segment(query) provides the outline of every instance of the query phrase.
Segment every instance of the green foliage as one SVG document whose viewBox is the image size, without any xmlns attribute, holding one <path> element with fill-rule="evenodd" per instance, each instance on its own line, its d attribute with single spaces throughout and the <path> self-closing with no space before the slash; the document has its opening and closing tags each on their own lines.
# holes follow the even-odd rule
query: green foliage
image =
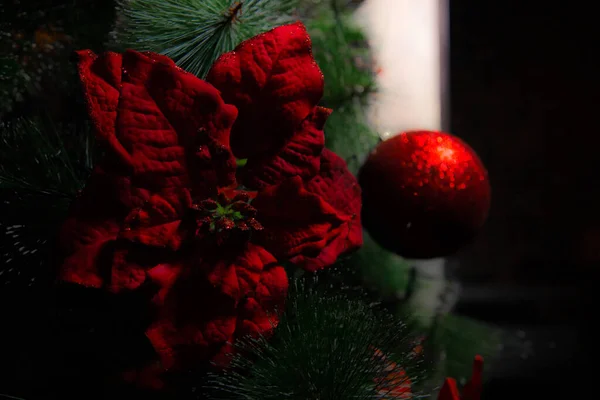
<svg viewBox="0 0 600 400">
<path fill-rule="evenodd" d="M 119 47 L 129 47 L 138 50 L 151 51 L 163 54 L 171 58 L 182 68 L 200 77 L 204 77 L 214 62 L 221 54 L 233 50 L 240 42 L 277 26 L 293 20 L 291 14 L 294 9 L 295 0 L 243 0 L 239 1 L 227 0 L 117 0 L 119 14 L 119 18 L 115 34 Z"/>
<path fill-rule="evenodd" d="M 366 120 L 365 112 L 365 108 L 359 104 L 359 99 L 352 99 L 346 104 L 334 109 L 326 124 L 324 129 L 326 142 L 326 146 L 345 160 L 349 169 L 353 174 L 357 174 L 364 161 L 370 152 L 380 140 L 376 134 L 369 126 Z"/>
<path fill-rule="evenodd" d="M 54 126 L 51 120 L 38 118 L 30 120 L 23 119 L 0 123 L 0 139 L 2 143 L 0 150 L 0 190 L 11 189 L 70 196 L 82 187 L 92 164 L 92 138 L 88 126 L 79 127 L 72 125 Z"/>
<path fill-rule="evenodd" d="M 3 217 L 0 221 L 0 282 L 32 286 L 41 272 L 49 272 L 41 266 L 48 262 L 50 242 L 64 219 L 71 200 L 83 186 L 92 164 L 91 139 L 88 126 L 54 126 L 47 120 L 42 118 L 34 120 L 19 120 L 0 124 L 0 213 Z"/>
<path fill-rule="evenodd" d="M 366 297 L 346 292 L 310 276 L 292 280 L 286 309 L 272 339 L 268 341 L 263 338 L 243 340 L 237 344 L 240 353 L 234 356 L 231 368 L 221 374 L 211 374 L 203 386 L 210 392 L 208 399 L 258 399 L 262 400 L 305 399 L 335 400 L 344 399 L 378 399 L 408 381 L 392 382 L 389 376 L 404 370 L 412 385 L 413 394 L 417 391 L 417 385 L 425 375 L 426 367 L 424 360 L 413 352 L 416 336 L 406 324 L 395 319 L 368 301 Z M 375 356 L 376 348 L 380 350 L 386 359 Z"/>
<path fill-rule="evenodd" d="M 347 12 L 326 7 L 312 19 L 306 21 L 313 46 L 313 54 L 325 77 L 325 91 L 323 99 L 324 107 L 336 108 L 347 105 L 349 101 L 358 98 L 364 100 L 375 91 L 375 81 L 372 66 L 370 51 L 365 37 L 360 29 L 356 27 L 352 19 L 352 15 Z M 367 106 L 366 101 L 362 106 Z"/>
<path fill-rule="evenodd" d="M 364 231 L 364 241 L 363 246 L 350 257 L 345 263 L 349 268 L 360 271 L 363 280 L 384 298 L 393 297 L 400 299 L 406 295 L 409 288 L 411 277 L 411 268 L 410 264 L 399 256 L 382 248 Z"/>
<path fill-rule="evenodd" d="M 325 128 L 326 146 L 346 160 L 351 171 L 356 174 L 366 156 L 379 140 L 377 135 L 370 127 L 366 119 L 366 114 L 370 97 L 376 90 L 376 86 L 368 44 L 362 32 L 353 22 L 350 8 L 343 7 L 337 1 L 310 1 L 312 7 L 304 11 L 310 15 L 305 20 L 312 40 L 314 56 L 325 77 L 325 88 L 322 105 L 333 109 L 333 113 L 330 117 Z"/>
<path fill-rule="evenodd" d="M 494 358 L 498 353 L 499 347 L 504 341 L 503 332 L 495 327 L 469 318 L 451 314 L 447 314 L 439 319 L 435 328 L 435 343 L 437 352 L 444 355 L 436 369 L 440 376 L 452 376 L 459 380 L 465 380 L 470 377 L 473 358 L 475 354 L 483 355 L 488 369 L 493 363 Z"/>
</svg>

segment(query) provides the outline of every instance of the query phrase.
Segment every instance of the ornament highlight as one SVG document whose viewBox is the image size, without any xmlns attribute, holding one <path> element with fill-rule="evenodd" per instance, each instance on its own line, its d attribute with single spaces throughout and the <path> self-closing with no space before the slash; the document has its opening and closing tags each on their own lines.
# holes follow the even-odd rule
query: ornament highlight
<svg viewBox="0 0 600 400">
<path fill-rule="evenodd" d="M 380 143 L 370 155 L 359 172 L 359 180 L 362 190 L 363 204 L 362 215 L 363 225 L 380 245 L 406 258 L 425 259 L 447 256 L 457 251 L 472 239 L 483 225 L 487 217 L 491 199 L 491 190 L 486 169 L 474 150 L 458 138 L 447 133 L 431 131 L 408 131 Z"/>
</svg>

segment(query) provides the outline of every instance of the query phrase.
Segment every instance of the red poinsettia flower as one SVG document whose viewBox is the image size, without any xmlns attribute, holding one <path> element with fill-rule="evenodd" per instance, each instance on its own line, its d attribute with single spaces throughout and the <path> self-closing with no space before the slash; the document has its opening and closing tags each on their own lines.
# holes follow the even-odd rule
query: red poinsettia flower
<svg viewBox="0 0 600 400">
<path fill-rule="evenodd" d="M 452 378 L 446 378 L 443 386 L 439 393 L 438 400 L 480 400 L 481 396 L 482 388 L 483 358 L 479 355 L 477 355 L 474 360 L 471 379 L 463 388 L 461 394 L 458 390 L 456 380 Z"/>
<path fill-rule="evenodd" d="M 301 23 L 280 27 L 242 43 L 235 51 L 223 55 L 215 64 L 205 82 L 177 67 L 169 58 L 153 53 L 106 53 L 98 56 L 89 51 L 79 51 L 79 73 L 102 156 L 80 196 L 76 200 L 59 236 L 64 258 L 59 274 L 62 280 L 115 293 L 138 291 L 149 286 L 155 288 L 148 304 L 155 312 L 146 333 L 161 362 L 157 370 L 184 368 L 205 359 L 222 361 L 233 340 L 242 335 L 271 332 L 277 321 L 277 310 L 282 308 L 289 281 L 280 263 L 288 260 L 311 272 L 331 265 L 339 255 L 360 246 L 363 237 L 360 222 L 360 188 L 342 160 L 324 147 L 323 127 L 330 111 L 317 106 L 323 91 L 323 77 L 312 56 L 309 36 Z"/>
</svg>

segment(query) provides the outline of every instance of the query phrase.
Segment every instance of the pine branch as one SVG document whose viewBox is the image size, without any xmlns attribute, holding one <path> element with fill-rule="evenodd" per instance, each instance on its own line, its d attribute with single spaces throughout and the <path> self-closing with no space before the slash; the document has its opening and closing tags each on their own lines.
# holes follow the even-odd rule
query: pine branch
<svg viewBox="0 0 600 400">
<path fill-rule="evenodd" d="M 413 398 L 417 397 L 415 386 L 425 374 L 426 366 L 414 352 L 415 337 L 407 325 L 394 319 L 362 297 L 347 294 L 337 288 L 330 290 L 328 285 L 310 277 L 297 279 L 292 282 L 285 313 L 276 330 L 274 338 L 268 341 L 263 338 L 243 340 L 237 344 L 240 353 L 233 358 L 232 367 L 222 374 L 210 374 L 203 387 L 209 391 L 209 398 L 216 399 L 278 400 L 291 399 L 381 399 L 409 381 L 413 384 Z M 406 374 L 406 378 L 399 378 L 402 369 Z"/>
<path fill-rule="evenodd" d="M 323 105 L 330 108 L 337 109 L 351 104 L 359 98 L 364 108 L 368 107 L 367 98 L 376 91 L 376 85 L 370 51 L 365 37 L 361 30 L 355 25 L 348 10 L 339 6 L 333 7 L 328 3 L 311 19 L 307 20 L 307 26 L 312 40 L 314 57 L 325 75 L 325 91 L 323 99 Z"/>
<path fill-rule="evenodd" d="M 82 187 L 92 164 L 92 139 L 88 126 L 55 126 L 49 118 L 39 118 L 31 120 L 21 119 L 14 122 L 0 122 L 0 140 L 2 144 L 0 151 L 0 189 L 25 190 L 42 194 L 54 194 L 69 197 Z"/>
<path fill-rule="evenodd" d="M 244 0 L 240 1 L 224 0 L 117 0 L 120 17 L 115 33 L 116 42 L 122 47 L 128 47 L 140 50 L 157 52 L 170 57 L 182 68 L 200 77 L 204 77 L 214 62 L 221 54 L 233 50 L 240 42 L 279 25 L 292 21 L 292 14 L 296 0 Z"/>
<path fill-rule="evenodd" d="M 363 246 L 352 255 L 345 263 L 346 268 L 352 270 L 359 271 L 361 277 L 364 284 L 370 287 L 382 297 L 396 303 L 406 300 L 409 296 L 411 280 L 411 272 L 412 268 L 410 264 L 399 256 L 382 248 L 369 236 L 367 232 L 363 232 L 364 240 Z"/>
<path fill-rule="evenodd" d="M 358 99 L 353 102 L 334 110 L 327 122 L 324 130 L 327 148 L 335 152 L 347 162 L 349 170 L 353 173 L 356 174 L 367 156 L 379 141 L 379 137 L 370 127 L 366 119 L 365 108 L 361 105 Z"/>
<path fill-rule="evenodd" d="M 325 90 L 322 104 L 334 110 L 325 127 L 326 146 L 344 158 L 352 172 L 356 173 L 367 155 L 378 142 L 378 137 L 367 121 L 367 112 L 371 95 L 377 90 L 370 53 L 366 39 L 362 32 L 353 22 L 351 11 L 347 3 L 339 0 L 321 0 L 317 5 L 307 9 L 303 3 L 303 9 L 310 17 L 306 23 L 312 39 L 313 53 L 325 77 Z"/>
<path fill-rule="evenodd" d="M 3 217 L 0 221 L 0 284 L 17 284 L 21 286 L 31 286 L 36 283 L 36 279 L 49 272 L 45 265 L 48 260 L 50 243 L 65 216 L 71 200 L 83 186 L 92 164 L 91 137 L 88 126 L 80 127 L 70 126 L 54 127 L 48 120 L 19 120 L 13 123 L 0 123 L 0 213 Z"/>
</svg>

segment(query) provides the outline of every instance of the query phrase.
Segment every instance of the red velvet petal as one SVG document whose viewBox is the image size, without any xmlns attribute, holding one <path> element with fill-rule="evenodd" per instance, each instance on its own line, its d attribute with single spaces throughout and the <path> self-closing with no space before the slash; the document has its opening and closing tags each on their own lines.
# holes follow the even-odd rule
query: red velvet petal
<svg viewBox="0 0 600 400">
<path fill-rule="evenodd" d="M 287 142 L 275 154 L 250 158 L 244 168 L 238 169 L 238 180 L 249 188 L 258 189 L 281 182 L 286 179 L 295 176 L 299 176 L 305 179 L 311 178 L 319 172 L 320 164 L 320 157 L 325 143 L 323 131 L 324 125 L 332 110 L 321 107 L 315 107 L 314 111 L 304 120 L 301 126 Z"/>
<path fill-rule="evenodd" d="M 158 308 L 158 317 L 146 332 L 162 363 L 165 368 L 186 368 L 209 359 L 220 361 L 227 359 L 226 354 L 231 351 L 231 344 L 236 338 L 252 332 L 267 334 L 272 328 L 273 324 L 265 325 L 267 314 L 271 319 L 276 318 L 276 309 L 283 304 L 287 290 L 287 277 L 283 268 L 274 265 L 275 260 L 263 249 L 255 245 L 249 245 L 244 252 L 235 257 L 230 266 L 216 265 L 207 273 L 210 266 L 191 264 L 187 260 L 183 265 L 171 264 L 161 264 L 149 271 L 147 276 L 161 288 L 155 297 L 154 302 Z"/>
<path fill-rule="evenodd" d="M 106 141 L 111 142 L 112 147 L 116 145 L 116 140 L 115 123 L 117 116 L 117 110 L 121 80 L 122 55 L 114 53 L 105 53 L 99 56 L 88 50 L 82 50 L 77 52 L 79 60 L 78 65 L 78 70 L 83 87 L 89 113 L 92 117 L 92 122 L 96 131 L 96 139 L 101 143 Z"/>
<path fill-rule="evenodd" d="M 143 54 L 129 50 L 121 56 L 112 53 L 96 56 L 88 51 L 81 51 L 79 69 L 91 116 L 100 138 L 109 142 L 106 149 L 110 157 L 104 164 L 122 179 L 123 193 L 121 200 L 131 207 L 140 206 L 153 195 L 161 195 L 178 212 L 182 205 L 189 203 L 189 190 L 198 191 L 200 196 L 206 190 L 215 190 L 214 186 L 231 184 L 234 177 L 235 165 L 229 149 L 229 130 L 237 114 L 234 107 L 224 104 L 217 91 L 210 85 L 178 68 L 165 57 L 151 53 Z M 118 83 L 116 89 L 112 83 Z"/>
<path fill-rule="evenodd" d="M 239 116 L 232 131 L 231 144 L 237 158 L 249 158 L 261 155 L 270 154 L 283 145 L 300 126 L 302 122 L 312 111 L 322 96 L 324 83 L 323 76 L 312 55 L 311 42 L 305 27 L 299 23 L 279 27 L 241 43 L 234 51 L 222 55 L 215 63 L 207 76 L 207 80 L 220 90 L 225 101 L 236 106 L 239 111 Z"/>
<path fill-rule="evenodd" d="M 265 228 L 263 232 L 257 235 L 257 241 L 263 244 L 277 257 L 291 257 L 303 253 L 307 248 L 318 250 L 324 246 L 323 240 L 327 233 L 344 222 L 343 216 L 339 216 L 335 210 L 318 196 L 307 191 L 301 178 L 295 177 L 275 186 L 269 186 L 258 194 L 252 204 L 258 211 L 257 218 Z"/>
<path fill-rule="evenodd" d="M 321 155 L 321 168 L 319 174 L 307 183 L 306 187 L 308 191 L 317 194 L 340 214 L 345 215 L 348 220 L 335 231 L 331 232 L 328 241 L 328 245 L 322 249 L 321 253 L 315 257 L 300 255 L 292 260 L 310 270 L 320 269 L 335 262 L 338 256 L 356 249 L 363 245 L 363 233 L 360 219 L 361 201 L 361 190 L 355 177 L 350 173 L 344 160 L 326 148 Z"/>
<path fill-rule="evenodd" d="M 253 296 L 246 297 L 244 301 L 239 308 L 239 313 L 236 330 L 233 340 L 222 347 L 219 352 L 212 360 L 219 366 L 226 367 L 229 363 L 232 355 L 235 351 L 233 344 L 234 341 L 246 337 L 270 337 L 277 326 L 279 322 L 279 318 L 283 310 L 288 288 L 288 278 L 284 268 L 277 266 L 273 266 L 265 269 L 261 275 L 259 283 L 256 288 Z"/>
<path fill-rule="evenodd" d="M 125 290 L 134 290 L 143 284 L 147 275 L 145 266 L 135 260 L 130 258 L 130 250 L 126 247 L 122 247 L 117 249 L 114 253 L 111 272 L 110 290 L 116 293 Z"/>
<path fill-rule="evenodd" d="M 258 220 L 266 229 L 258 236 L 258 240 L 270 251 L 278 257 L 289 257 L 292 262 L 309 271 L 315 271 L 326 267 L 335 262 L 339 255 L 359 247 L 362 243 L 362 230 L 360 222 L 360 208 L 361 204 L 360 189 L 355 179 L 347 169 L 344 161 L 329 150 L 324 150 L 321 159 L 321 169 L 319 175 L 307 182 L 303 182 L 300 178 L 296 177 L 275 186 L 268 187 L 260 192 L 252 204 L 258 211 Z"/>
<path fill-rule="evenodd" d="M 98 288 L 103 286 L 110 275 L 114 242 L 120 229 L 120 221 L 124 218 L 126 211 L 113 195 L 117 191 L 113 181 L 100 168 L 96 168 L 86 188 L 76 200 L 71 208 L 70 214 L 59 232 L 58 244 L 63 260 L 59 273 L 59 279 L 80 285 Z M 101 204 L 97 203 L 101 199 Z"/>
<path fill-rule="evenodd" d="M 236 116 L 235 108 L 224 104 L 217 91 L 212 86 L 173 66 L 164 64 L 137 52 L 129 51 L 123 55 L 124 75 L 118 112 L 117 127 L 120 141 L 130 155 L 133 184 L 153 194 L 162 193 L 164 198 L 178 213 L 181 209 L 180 205 L 189 206 L 187 199 L 180 189 L 185 188 L 192 191 L 193 196 L 203 197 L 215 192 L 217 186 L 225 186 L 233 182 L 235 167 L 234 160 L 229 150 L 229 130 Z"/>
<path fill-rule="evenodd" d="M 204 264 L 204 268 L 208 267 L 207 276 L 210 283 L 222 293 L 232 298 L 237 302 L 249 293 L 254 291 L 259 283 L 264 265 L 275 265 L 276 259 L 262 247 L 248 243 L 245 251 L 232 261 L 228 259 L 228 255 L 219 253 L 214 263 Z"/>
<path fill-rule="evenodd" d="M 59 279 L 89 287 L 100 288 L 105 284 L 106 276 L 110 273 L 111 261 L 111 245 L 118 233 L 118 225 L 114 220 L 98 221 L 88 220 L 85 226 L 81 225 L 77 218 L 71 218 L 63 224 L 61 242 L 64 246 L 65 253 L 68 253 L 63 262 L 59 274 Z"/>
<path fill-rule="evenodd" d="M 243 308 L 242 320 L 242 325 L 239 329 L 238 336 L 259 334 L 266 335 L 271 332 L 278 322 L 278 317 L 283 310 L 288 288 L 288 278 L 284 268 L 277 266 L 273 266 L 265 269 L 261 275 L 260 280 L 254 292 L 254 297 L 248 298 Z"/>
<path fill-rule="evenodd" d="M 137 233 L 137 241 L 151 245 L 177 246 L 163 237 L 167 224 L 180 220 L 195 197 L 202 197 L 217 192 L 217 187 L 231 184 L 235 178 L 235 161 L 229 149 L 229 131 L 237 114 L 235 107 L 225 104 L 215 88 L 180 69 L 166 57 L 150 53 L 145 54 L 129 51 L 123 54 L 108 53 L 98 56 L 88 50 L 79 53 L 79 71 L 91 119 L 95 127 L 99 144 L 103 147 L 105 155 L 98 163 L 81 197 L 75 201 L 70 217 L 62 229 L 60 241 L 65 259 L 60 276 L 64 280 L 97 287 L 104 284 L 105 277 L 100 276 L 97 254 L 121 232 L 121 237 L 127 237 L 128 224 L 137 223 L 148 229 Z M 110 277 L 110 261 L 107 270 Z"/>
</svg>

